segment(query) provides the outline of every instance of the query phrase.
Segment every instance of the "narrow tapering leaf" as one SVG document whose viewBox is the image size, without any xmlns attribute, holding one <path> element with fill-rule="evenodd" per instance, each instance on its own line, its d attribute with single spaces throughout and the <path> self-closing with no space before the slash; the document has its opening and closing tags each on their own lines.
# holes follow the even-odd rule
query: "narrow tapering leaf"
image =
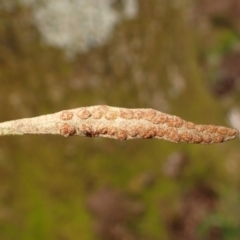
<svg viewBox="0 0 240 240">
<path fill-rule="evenodd" d="M 105 137 L 119 140 L 140 139 L 148 139 L 152 138 L 161 139 L 173 142 L 198 143 L 204 144 L 219 143 L 233 139 L 239 134 L 236 129 L 212 125 L 199 125 L 184 120 L 176 116 L 167 114 L 153 109 L 130 109 L 101 105 L 99 106 L 93 106 L 61 111 L 56 113 L 30 118 L 16 120 L 0 123 L 0 136 L 9 135 L 36 134 L 53 134 L 67 136 L 71 136 L 76 135 L 90 137 Z"/>
</svg>

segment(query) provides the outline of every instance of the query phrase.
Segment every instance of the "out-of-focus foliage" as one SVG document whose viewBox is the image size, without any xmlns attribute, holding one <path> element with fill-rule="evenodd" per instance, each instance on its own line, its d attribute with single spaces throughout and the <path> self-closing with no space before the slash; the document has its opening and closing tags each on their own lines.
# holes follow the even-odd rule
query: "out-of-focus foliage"
<svg viewBox="0 0 240 240">
<path fill-rule="evenodd" d="M 237 113 L 240 104 L 239 83 L 239 23 L 237 1 L 231 0 L 212 1 L 142 0 L 134 1 L 135 10 L 129 10 L 127 0 L 95 0 L 63 1 L 15 1 L 1 0 L 0 8 L 0 121 L 49 113 L 64 109 L 99 104 L 106 104 L 124 107 L 151 107 L 199 123 L 227 125 L 227 112 Z M 121 142 L 107 139 L 65 138 L 50 136 L 1 137 L 0 142 L 0 239 L 9 240 L 73 239 L 92 240 L 142 239 L 146 240 L 169 239 L 189 240 L 200 239 L 225 239 L 232 240 L 240 238 L 239 200 L 240 162 L 239 140 L 220 145 L 203 146 L 167 143 L 155 140 L 145 140 Z M 57 41 L 63 36 L 67 44 L 47 44 L 47 35 L 39 25 L 39 21 L 63 35 L 54 36 Z M 64 49 L 74 51 L 83 43 L 77 41 L 78 37 L 88 44 L 84 52 L 77 51 L 69 57 Z M 96 33 L 104 34 L 108 36 L 101 39 L 101 44 L 91 44 L 92 39 L 97 42 Z M 117 20 L 112 24 L 106 18 L 108 13 L 115 14 Z M 59 8 L 67 20 L 58 23 Z M 83 4 L 86 9 L 74 7 L 74 3 Z M 240 123 L 236 113 L 233 121 Z M 89 18 L 85 15 L 90 8 Z M 94 19 L 91 26 L 89 19 Z"/>
</svg>

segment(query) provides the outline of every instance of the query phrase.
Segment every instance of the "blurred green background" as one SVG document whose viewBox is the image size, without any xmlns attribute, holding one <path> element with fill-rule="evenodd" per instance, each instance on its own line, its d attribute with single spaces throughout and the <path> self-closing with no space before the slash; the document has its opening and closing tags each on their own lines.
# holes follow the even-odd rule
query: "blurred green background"
<svg viewBox="0 0 240 240">
<path fill-rule="evenodd" d="M 183 1 L 173 0 L 89 0 L 59 1 L 1 0 L 0 8 L 0 121 L 36 116 L 67 109 L 100 104 L 123 107 L 154 108 L 196 123 L 229 126 L 228 115 L 231 123 L 239 126 L 240 86 L 240 5 L 237 0 L 187 0 Z M 158 140 L 135 140 L 122 142 L 109 139 L 49 136 L 14 136 L 0 138 L 0 240 L 46 240 L 50 239 L 65 240 L 79 239 L 84 240 L 157 240 L 162 239 L 191 240 L 240 239 L 240 156 L 239 139 L 218 145 L 198 145 L 176 144 Z"/>
</svg>

